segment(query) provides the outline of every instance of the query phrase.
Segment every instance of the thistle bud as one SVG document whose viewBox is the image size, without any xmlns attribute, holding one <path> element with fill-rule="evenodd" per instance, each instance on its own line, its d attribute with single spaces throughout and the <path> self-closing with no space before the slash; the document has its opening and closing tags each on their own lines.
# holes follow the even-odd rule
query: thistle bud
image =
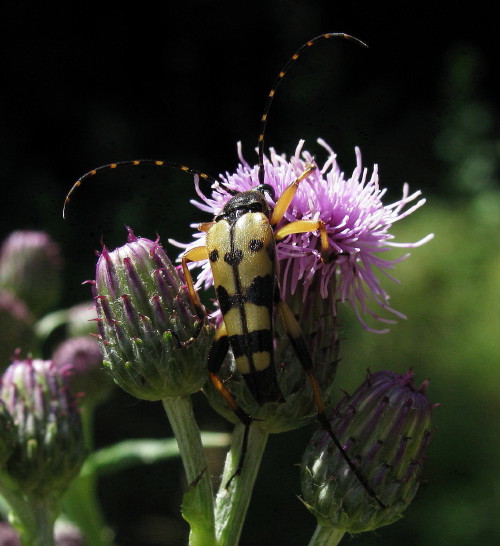
<svg viewBox="0 0 500 546">
<path fill-rule="evenodd" d="M 0 371 L 3 371 L 10 363 L 16 349 L 21 348 L 26 352 L 31 351 L 36 348 L 36 340 L 33 328 L 33 318 L 25 303 L 6 290 L 0 290 Z"/>
<path fill-rule="evenodd" d="M 101 253 L 97 265 L 94 292 L 98 317 L 99 340 L 104 357 L 104 363 L 116 383 L 123 389 L 135 397 L 151 401 L 191 394 L 199 390 L 207 378 L 206 362 L 212 331 L 211 326 L 202 324 L 183 286 L 184 282 L 158 242 L 138 237 L 129 230 L 128 243 L 111 252 L 104 248 Z M 186 340 L 193 340 L 185 346 L 181 345 Z"/>
<path fill-rule="evenodd" d="M 319 525 L 353 533 L 371 530 L 390 524 L 399 519 L 414 497 L 417 491 L 426 449 L 430 439 L 430 422 L 432 406 L 424 393 L 427 382 L 416 388 L 412 384 L 412 371 L 399 375 L 385 370 L 368 376 L 352 396 L 347 396 L 338 404 L 330 421 L 335 434 L 366 483 L 364 485 L 347 464 L 344 458 L 324 430 L 318 430 L 313 436 L 302 461 L 301 479 L 304 503 L 316 517 Z M 367 491 L 367 483 L 385 508 Z"/>
<path fill-rule="evenodd" d="M 62 263 L 59 246 L 45 232 L 37 231 L 15 231 L 4 242 L 0 254 L 0 287 L 8 290 L 26 303 L 31 312 L 36 316 L 40 316 L 56 304 L 60 294 L 61 286 L 60 270 Z"/>
<path fill-rule="evenodd" d="M 14 361 L 3 375 L 0 388 L 0 395 L 15 424 L 17 435 L 13 451 L 7 462 L 4 470 L 22 493 L 54 499 L 61 495 L 79 471 L 85 456 L 81 423 L 75 400 L 68 388 L 64 377 L 50 361 L 36 360 Z"/>
<path fill-rule="evenodd" d="M 54 533 L 54 540 L 55 546 L 84 546 L 84 541 L 81 532 L 73 525 L 63 520 L 58 520 L 56 523 Z M 6 522 L 0 522 L 0 546 L 23 546 L 20 539 L 19 534 L 16 529 Z"/>
<path fill-rule="evenodd" d="M 66 330 L 68 337 L 74 338 L 75 337 L 85 336 L 88 334 L 97 334 L 97 330 L 95 322 L 95 308 L 94 303 L 89 301 L 90 302 L 84 302 L 73 306 L 67 310 L 66 319 L 67 317 Z"/>
<path fill-rule="evenodd" d="M 4 465 L 9 458 L 14 448 L 16 436 L 16 430 L 11 416 L 5 406 L 4 402 L 0 398 L 0 467 Z"/>
<path fill-rule="evenodd" d="M 67 378 L 71 391 L 78 396 L 81 404 L 93 406 L 106 398 L 114 385 L 102 365 L 103 359 L 99 345 L 96 339 L 89 336 L 71 338 L 63 342 L 57 347 L 52 356 L 54 364 Z"/>
<path fill-rule="evenodd" d="M 0 544 L 3 546 L 22 546 L 20 540 L 18 532 L 7 522 L 0 522 Z"/>
</svg>

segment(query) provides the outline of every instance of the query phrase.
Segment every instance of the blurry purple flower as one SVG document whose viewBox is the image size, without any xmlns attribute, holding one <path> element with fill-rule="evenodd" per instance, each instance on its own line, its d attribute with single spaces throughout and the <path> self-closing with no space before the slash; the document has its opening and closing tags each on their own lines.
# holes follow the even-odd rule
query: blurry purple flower
<svg viewBox="0 0 500 546">
<path fill-rule="evenodd" d="M 9 523 L 5 522 L 0 522 L 0 544 L 3 546 L 21 546 L 21 544 L 18 533 Z"/>
<path fill-rule="evenodd" d="M 405 210 L 407 205 L 422 194 L 419 190 L 410 195 L 408 185 L 404 183 L 402 199 L 388 205 L 381 203 L 386 190 L 380 189 L 377 165 L 369 177 L 367 169 L 362 167 L 360 150 L 356 147 L 356 166 L 351 176 L 346 179 L 336 162 L 336 154 L 323 140 L 317 140 L 330 154 L 326 162 L 301 183 L 283 220 L 284 223 L 305 219 L 320 219 L 326 224 L 331 252 L 339 255 L 333 263 L 325 264 L 320 259 L 319 232 L 290 235 L 277 244 L 277 252 L 280 263 L 281 293 L 285 300 L 296 292 L 301 283 L 303 302 L 307 299 L 310 287 L 314 285 L 325 300 L 333 289 L 336 299 L 350 305 L 366 329 L 382 333 L 388 330 L 373 330 L 366 325 L 360 314 L 367 314 L 378 321 L 389 323 L 395 322 L 379 316 L 367 306 L 370 298 L 384 310 L 400 318 L 405 316 L 389 306 L 389 296 L 381 286 L 375 272 L 381 272 L 393 281 L 398 282 L 387 272 L 407 257 L 408 253 L 396 259 L 387 260 L 378 255 L 395 247 L 408 248 L 418 247 L 433 238 L 431 234 L 414 243 L 395 243 L 389 230 L 394 223 L 406 217 L 425 203 L 425 199 L 421 199 Z M 220 213 L 224 205 L 233 195 L 228 190 L 242 192 L 258 186 L 258 166 L 251 166 L 242 158 L 241 146 L 237 146 L 240 162 L 234 174 L 221 175 L 221 183 L 214 184 L 211 196 L 206 198 L 197 184 L 197 192 L 203 202 L 191 201 L 200 209 L 214 216 Z M 302 149 L 305 142 L 301 140 L 290 160 L 270 149 L 270 159 L 265 158 L 265 182 L 274 188 L 277 199 L 292 181 L 305 170 L 308 163 L 315 163 L 312 154 Z M 209 261 L 202 263 L 202 270 L 197 279 L 197 287 L 208 288 L 213 284 Z M 195 241 L 186 245 L 170 241 L 183 249 L 203 245 L 205 233 L 196 232 Z"/>
<path fill-rule="evenodd" d="M 52 356 L 53 364 L 66 375 L 72 392 L 80 397 L 81 403 L 86 404 L 92 404 L 100 402 L 110 393 L 113 386 L 111 379 L 105 371 L 103 364 L 103 357 L 97 340 L 89 336 L 84 336 L 67 339 L 57 347 Z"/>
<path fill-rule="evenodd" d="M 60 294 L 61 286 L 60 272 L 62 264 L 59 245 L 52 240 L 48 234 L 42 231 L 15 231 L 8 236 L 3 243 L 0 253 L 0 287 L 5 288 L 24 301 L 34 315 L 40 316 L 56 304 Z"/>
<path fill-rule="evenodd" d="M 17 349 L 22 349 L 25 353 L 34 349 L 36 345 L 36 341 L 33 326 L 34 320 L 25 303 L 6 290 L 0 289 L 0 371 L 3 371 L 10 363 Z"/>
</svg>

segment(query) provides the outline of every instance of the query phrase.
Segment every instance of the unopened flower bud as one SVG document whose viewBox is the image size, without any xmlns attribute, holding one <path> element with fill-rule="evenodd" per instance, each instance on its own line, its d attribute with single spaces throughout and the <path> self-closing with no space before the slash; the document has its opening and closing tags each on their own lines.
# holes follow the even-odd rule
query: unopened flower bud
<svg viewBox="0 0 500 546">
<path fill-rule="evenodd" d="M 151 401 L 191 394 L 199 390 L 207 378 L 206 360 L 213 330 L 207 321 L 204 326 L 184 288 L 184 282 L 158 242 L 137 237 L 130 230 L 127 244 L 110 252 L 104 247 L 98 260 L 94 290 L 98 318 L 99 339 L 104 356 L 104 363 L 116 383 L 127 392 L 138 398 Z M 182 344 L 191 339 L 187 345 Z"/>
<path fill-rule="evenodd" d="M 84 546 L 84 541 L 81 531 L 67 521 L 57 520 L 54 531 L 54 542 L 55 546 Z M 6 522 L 0 522 L 0 546 L 23 546 L 20 539 L 19 534 L 16 529 Z"/>
<path fill-rule="evenodd" d="M 76 337 L 85 336 L 88 334 L 97 334 L 97 328 L 95 322 L 95 306 L 93 302 L 89 301 L 90 302 L 84 302 L 73 306 L 67 310 L 67 316 L 66 329 L 68 337 Z"/>
<path fill-rule="evenodd" d="M 20 540 L 18 532 L 7 522 L 0 522 L 0 544 L 3 546 L 22 546 Z"/>
<path fill-rule="evenodd" d="M 15 424 L 17 435 L 13 451 L 5 466 L 5 471 L 22 493 L 54 499 L 61 495 L 79 471 L 85 456 L 81 423 L 75 400 L 68 387 L 65 379 L 51 361 L 35 360 L 14 361 L 3 374 L 0 389 L 0 395 Z"/>
<path fill-rule="evenodd" d="M 10 456 L 14 448 L 16 436 L 16 430 L 11 416 L 5 406 L 4 402 L 0 398 L 0 467 L 3 466 Z"/>
<path fill-rule="evenodd" d="M 0 287 L 8 290 L 24 301 L 32 313 L 36 316 L 40 316 L 56 304 L 60 294 L 61 286 L 61 279 L 60 272 L 62 263 L 59 246 L 44 231 L 15 231 L 4 241 L 0 254 Z"/>
<path fill-rule="evenodd" d="M 365 482 L 364 484 L 348 466 L 343 456 L 323 430 L 318 430 L 313 436 L 303 458 L 301 477 L 304 503 L 316 517 L 319 525 L 353 533 L 371 530 L 390 524 L 399 519 L 414 497 L 417 491 L 426 449 L 430 439 L 430 423 L 432 406 L 424 393 L 427 382 L 417 389 L 412 383 L 412 371 L 402 375 L 386 371 L 370 374 L 352 396 L 346 396 L 338 405 L 330 421 L 333 431 Z M 369 493 L 367 486 L 371 488 L 377 497 Z"/>
<path fill-rule="evenodd" d="M 109 376 L 102 365 L 103 359 L 99 344 L 95 338 L 88 336 L 69 338 L 60 344 L 53 353 L 52 358 L 54 364 L 67 378 L 71 390 L 79 399 L 80 404 L 93 405 L 102 401 L 111 391 L 113 384 Z"/>
<path fill-rule="evenodd" d="M 0 289 L 0 372 L 4 370 L 10 363 L 17 349 L 22 349 L 24 353 L 29 352 L 36 348 L 36 344 L 35 335 L 33 329 L 33 318 L 25 303 L 6 290 Z"/>
</svg>

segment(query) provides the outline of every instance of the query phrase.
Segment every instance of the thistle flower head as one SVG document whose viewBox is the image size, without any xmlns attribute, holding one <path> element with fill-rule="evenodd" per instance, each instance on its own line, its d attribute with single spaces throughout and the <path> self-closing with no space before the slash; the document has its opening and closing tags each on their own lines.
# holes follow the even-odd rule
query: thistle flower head
<svg viewBox="0 0 500 546">
<path fill-rule="evenodd" d="M 60 274 L 62 263 L 59 246 L 51 238 L 47 233 L 40 231 L 15 231 L 8 236 L 2 246 L 0 253 L 0 287 L 8 290 L 24 301 L 34 315 L 40 316 L 56 304 L 59 297 L 62 284 Z"/>
<path fill-rule="evenodd" d="M 428 382 L 424 382 L 418 389 L 412 384 L 412 371 L 400 375 L 386 371 L 370 374 L 352 396 L 346 395 L 336 408 L 330 420 L 334 432 L 348 455 L 386 508 L 382 509 L 347 465 L 344 459 L 327 434 L 321 430 L 315 433 L 303 457 L 301 477 L 304 503 L 316 517 L 320 525 L 332 527 L 354 533 L 373 529 L 390 524 L 397 520 L 412 501 L 417 491 L 426 449 L 430 439 L 430 422 L 432 406 L 424 392 Z"/>
<path fill-rule="evenodd" d="M 1 380 L 0 395 L 15 425 L 16 437 L 13 451 L 6 463 L 5 469 L 10 479 L 23 493 L 43 497 L 56 498 L 63 493 L 69 483 L 79 471 L 85 456 L 80 416 L 76 406 L 76 400 L 68 388 L 65 378 L 51 361 L 35 360 L 15 360 L 4 373 Z"/>
<path fill-rule="evenodd" d="M 282 297 L 285 301 L 301 287 L 301 296 L 305 302 L 313 286 L 324 300 L 333 291 L 335 301 L 339 299 L 352 307 L 365 328 L 369 329 L 361 315 L 366 314 L 381 322 L 394 322 L 375 313 L 370 306 L 370 300 L 388 313 L 404 319 L 403 315 L 389 306 L 389 298 L 376 275 L 377 271 L 395 280 L 388 272 L 399 262 L 406 258 L 408 254 L 392 260 L 383 259 L 380 254 L 395 247 L 412 248 L 420 245 L 431 239 L 430 235 L 415 243 L 395 243 L 389 230 L 395 222 L 407 216 L 426 202 L 422 198 L 408 209 L 402 210 L 420 195 L 420 191 L 409 194 L 408 185 L 404 185 L 401 199 L 387 206 L 381 203 L 385 190 L 380 189 L 377 165 L 370 176 L 362 164 L 360 151 L 356 148 L 356 165 L 351 176 L 347 178 L 337 164 L 335 154 L 324 141 L 318 140 L 329 154 L 326 162 L 302 182 L 282 222 L 286 223 L 298 220 L 319 219 L 325 223 L 331 252 L 338 257 L 331 263 L 323 263 L 320 258 L 319 232 L 289 235 L 277 244 L 277 251 L 280 267 Z M 197 188 L 201 201 L 192 201 L 198 208 L 215 216 L 220 213 L 224 205 L 234 193 L 248 190 L 258 186 L 258 166 L 250 166 L 243 158 L 239 149 L 240 162 L 235 173 L 220 175 L 221 183 L 213 184 L 211 196 L 207 197 Z M 300 141 L 294 155 L 288 159 L 271 149 L 269 158 L 265 158 L 265 183 L 273 187 L 277 200 L 289 184 L 305 171 L 307 164 L 314 163 L 313 155 L 303 149 L 304 141 Z M 203 264 L 196 285 L 208 287 L 213 283 L 208 262 Z M 189 248 L 203 243 L 204 234 L 196 233 L 194 242 L 188 245 L 177 245 Z M 382 333 L 388 330 L 374 330 Z"/>
<path fill-rule="evenodd" d="M 209 324 L 200 328 L 199 319 L 184 287 L 184 280 L 170 261 L 158 242 L 138 237 L 129 230 L 128 243 L 110 252 L 104 247 L 97 262 L 95 283 L 93 287 L 98 317 L 99 340 L 104 356 L 104 364 L 117 384 L 132 395 L 142 399 L 153 400 L 190 394 L 200 389 L 207 377 L 206 366 L 207 351 L 213 330 Z M 180 348 L 180 343 L 191 339 L 197 335 L 196 339 L 186 347 Z"/>
</svg>

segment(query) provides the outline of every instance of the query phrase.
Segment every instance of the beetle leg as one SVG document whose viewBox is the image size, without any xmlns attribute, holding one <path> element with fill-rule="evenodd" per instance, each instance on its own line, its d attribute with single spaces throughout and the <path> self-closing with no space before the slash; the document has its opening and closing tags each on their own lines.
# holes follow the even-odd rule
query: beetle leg
<svg viewBox="0 0 500 546">
<path fill-rule="evenodd" d="M 187 266 L 187 262 L 194 262 L 208 259 L 208 253 L 205 246 L 201 246 L 192 248 L 183 254 L 181 260 L 182 268 L 188 291 L 189 297 L 194 306 L 198 316 L 202 321 L 204 320 L 206 313 L 204 308 L 200 301 L 194 286 L 191 274 Z"/>
<path fill-rule="evenodd" d="M 283 192 L 275 204 L 270 220 L 271 225 L 274 226 L 278 224 L 286 212 L 296 192 L 301 181 L 308 177 L 317 168 L 315 165 L 309 164 L 304 171 L 299 175 L 297 179 L 290 184 Z"/>
<path fill-rule="evenodd" d="M 177 349 L 185 348 L 191 345 L 197 338 L 204 324 L 206 312 L 199 298 L 194 286 L 191 274 L 187 266 L 187 262 L 193 262 L 208 259 L 208 254 L 205 246 L 195 247 L 184 253 L 181 259 L 182 268 L 188 292 L 188 296 L 195 309 L 197 315 L 199 319 L 194 333 L 192 337 L 182 342 L 173 330 L 167 330 L 171 333 L 175 340 L 175 344 Z"/>
<path fill-rule="evenodd" d="M 366 490 L 377 502 L 381 508 L 387 508 L 378 498 L 375 492 L 358 469 L 344 449 L 342 445 L 333 432 L 330 422 L 326 416 L 320 388 L 316 377 L 314 373 L 312 360 L 306 344 L 305 338 L 301 328 L 294 315 L 286 303 L 281 299 L 277 305 L 287 333 L 297 356 L 307 376 L 312 388 L 313 399 L 317 409 L 317 417 L 322 427 L 328 434 L 346 462 L 352 471 Z"/>
<path fill-rule="evenodd" d="M 202 232 L 207 232 L 210 228 L 216 224 L 215 220 L 211 222 L 205 222 L 198 224 L 197 229 Z"/>
<path fill-rule="evenodd" d="M 209 350 L 207 365 L 211 382 L 213 386 L 230 407 L 245 428 L 243 438 L 240 456 L 237 468 L 235 472 L 226 485 L 226 489 L 234 477 L 240 474 L 247 450 L 249 429 L 253 419 L 239 406 L 232 395 L 217 375 L 227 354 L 229 347 L 229 340 L 224 322 L 222 322 L 216 332 Z"/>
<path fill-rule="evenodd" d="M 326 228 L 324 222 L 321 220 L 296 220 L 298 221 L 291 222 L 278 229 L 275 233 L 275 239 L 278 241 L 291 234 L 312 232 L 315 231 L 319 231 L 320 241 L 320 252 L 321 260 L 325 263 L 332 263 L 338 255 L 338 253 L 332 252 L 330 250 Z"/>
</svg>

